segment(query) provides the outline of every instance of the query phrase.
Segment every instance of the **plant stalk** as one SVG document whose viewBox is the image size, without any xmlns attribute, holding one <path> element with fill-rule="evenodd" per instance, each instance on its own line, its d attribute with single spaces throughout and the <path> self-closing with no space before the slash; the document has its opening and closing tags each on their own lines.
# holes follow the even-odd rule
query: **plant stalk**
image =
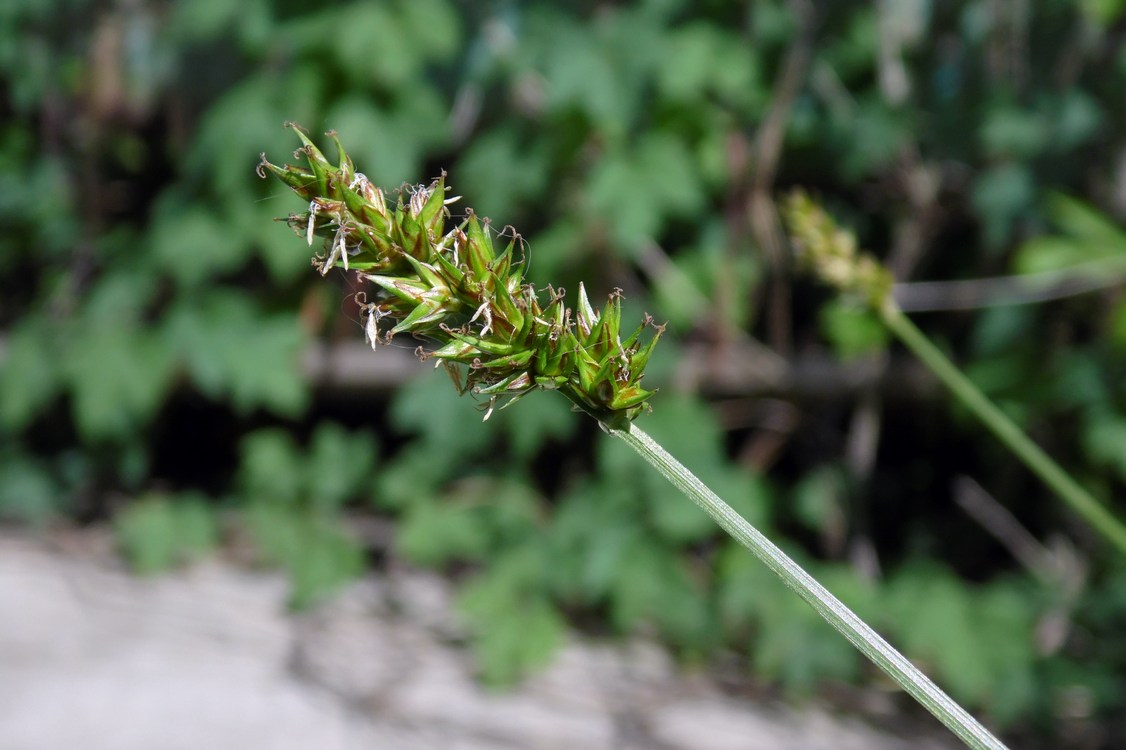
<svg viewBox="0 0 1126 750">
<path fill-rule="evenodd" d="M 610 434 L 623 440 L 714 519 L 727 532 L 769 567 L 795 592 L 867 657 L 936 717 L 968 746 L 977 750 L 1005 750 L 1006 746 L 846 606 L 712 491 L 704 483 L 636 425 L 630 423 L 622 429 L 606 428 Z"/>
<path fill-rule="evenodd" d="M 953 393 L 959 400 L 987 426 L 994 435 L 1024 462 L 1026 466 L 1059 495 L 1078 514 L 1121 552 L 1126 555 L 1126 527 L 1102 504 L 1080 485 L 1034 442 L 1002 411 L 991 401 L 925 336 L 895 304 L 889 303 L 880 307 L 879 312 L 884 323 Z"/>
</svg>

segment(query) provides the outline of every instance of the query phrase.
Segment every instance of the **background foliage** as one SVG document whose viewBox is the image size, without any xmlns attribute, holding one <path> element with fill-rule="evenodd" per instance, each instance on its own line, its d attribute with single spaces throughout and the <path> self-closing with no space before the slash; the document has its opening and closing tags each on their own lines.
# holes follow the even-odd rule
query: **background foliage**
<svg viewBox="0 0 1126 750">
<path fill-rule="evenodd" d="M 345 368 L 343 354 L 360 344 L 350 278 L 313 279 L 304 246 L 272 219 L 297 208 L 281 187 L 253 179 L 259 151 L 279 160 L 295 146 L 283 120 L 340 131 L 364 171 L 382 186 L 426 180 L 444 168 L 466 203 L 530 239 L 536 283 L 626 289 L 629 307 L 671 322 L 650 382 L 663 388 L 643 426 L 969 705 L 1026 743 L 1108 748 L 1126 743 L 1126 568 L 956 408 L 864 316 L 792 275 L 772 199 L 789 184 L 811 187 L 903 280 L 966 280 L 934 296 L 908 283 L 897 296 L 981 385 L 1087 484 L 1114 503 L 1126 478 L 1126 234 L 1119 224 L 1126 213 L 1126 3 L 1115 1 L 833 3 L 573 3 L 430 0 L 380 2 L 8 0 L 0 8 L 0 518 L 33 525 L 113 519 L 123 551 L 141 573 L 186 561 L 226 541 L 290 572 L 294 606 L 305 606 L 388 556 L 443 568 L 463 582 L 461 602 L 484 679 L 507 683 L 548 660 L 566 629 L 655 635 L 692 663 L 734 657 L 752 678 L 803 695 L 873 679 L 851 648 L 662 481 L 548 395 L 536 395 L 482 424 L 472 404 L 402 351 L 384 350 Z M 1036 272 L 1040 281 L 981 285 L 974 279 Z M 980 520 L 1003 505 L 1016 524 Z"/>
</svg>

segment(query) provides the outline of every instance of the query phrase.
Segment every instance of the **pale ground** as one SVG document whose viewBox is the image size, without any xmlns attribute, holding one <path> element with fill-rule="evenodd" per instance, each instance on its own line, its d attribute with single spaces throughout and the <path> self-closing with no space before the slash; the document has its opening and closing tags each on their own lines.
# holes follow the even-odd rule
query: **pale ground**
<svg viewBox="0 0 1126 750">
<path fill-rule="evenodd" d="M 472 664 L 457 643 L 461 635 L 443 579 L 408 570 L 361 581 L 314 613 L 298 616 L 285 613 L 286 584 L 279 574 L 250 571 L 219 559 L 146 580 L 130 576 L 110 552 L 105 535 L 87 532 L 39 539 L 0 530 L 0 750 L 269 750 L 420 749 L 485 750 L 491 748 L 709 750 L 944 750 L 958 746 L 930 727 L 925 738 L 894 739 L 860 722 L 809 705 L 796 709 L 725 696 L 708 677 L 682 675 L 660 649 L 640 641 L 611 646 L 574 639 L 548 669 L 509 694 L 485 691 L 472 680 Z"/>
</svg>

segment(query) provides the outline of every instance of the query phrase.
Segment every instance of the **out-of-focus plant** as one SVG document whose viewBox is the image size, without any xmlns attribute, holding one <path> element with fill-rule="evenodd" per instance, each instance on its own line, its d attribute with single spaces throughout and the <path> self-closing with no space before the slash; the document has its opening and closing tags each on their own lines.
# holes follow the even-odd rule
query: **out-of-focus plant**
<svg viewBox="0 0 1126 750">
<path fill-rule="evenodd" d="M 968 409 L 1063 500 L 1121 553 L 1126 554 L 1126 528 L 1105 505 L 1097 500 L 1022 431 L 1017 424 L 991 401 L 936 347 L 910 321 L 897 306 L 891 294 L 892 280 L 890 273 L 869 254 L 859 252 L 855 236 L 837 226 L 830 216 L 804 193 L 793 193 L 785 205 L 785 216 L 801 261 L 822 280 L 842 293 L 860 298 L 869 309 L 945 383 L 964 406 Z"/>
</svg>

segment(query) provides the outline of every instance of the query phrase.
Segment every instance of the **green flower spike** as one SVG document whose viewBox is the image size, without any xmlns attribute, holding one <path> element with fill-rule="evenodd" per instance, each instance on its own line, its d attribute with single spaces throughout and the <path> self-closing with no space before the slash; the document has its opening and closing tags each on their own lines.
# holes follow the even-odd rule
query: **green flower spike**
<svg viewBox="0 0 1126 750">
<path fill-rule="evenodd" d="M 374 291 L 356 294 L 364 316 L 365 338 L 373 348 L 404 332 L 438 345 L 433 349 L 418 348 L 421 359 L 436 358 L 448 367 L 460 391 L 489 397 L 486 420 L 499 399 L 506 406 L 535 389 L 559 390 L 579 408 L 610 428 L 621 429 L 647 408 L 652 392 L 639 386 L 647 362 L 664 329 L 648 316 L 624 340 L 621 335 L 621 290 L 613 290 L 600 313 L 591 304 L 584 287 L 580 285 L 577 311 L 564 306 L 564 290 L 548 287 L 546 301 L 524 278 L 525 248 L 520 236 L 508 228 L 498 234 L 468 209 L 463 220 L 448 230 L 449 206 L 459 198 L 448 198 L 444 174 L 428 185 L 403 186 L 393 209 L 383 192 L 358 171 L 333 132 L 328 133 L 339 153 L 339 164 L 332 165 L 301 128 L 289 123 L 303 143 L 294 155 L 307 161 L 308 167 L 270 164 L 263 153 L 257 172 L 261 178 L 271 172 L 309 204 L 305 212 L 291 214 L 286 221 L 311 246 L 314 236 L 322 238 L 322 249 L 312 260 L 323 276 L 335 267 L 351 270 L 374 285 Z"/>
<path fill-rule="evenodd" d="M 803 192 L 795 191 L 784 201 L 782 212 L 790 231 L 800 264 L 813 272 L 825 283 L 845 293 L 859 296 L 875 311 L 880 312 L 893 304 L 891 294 L 894 278 L 872 255 L 859 252 L 855 236 L 839 227 L 824 209 Z"/>
</svg>

